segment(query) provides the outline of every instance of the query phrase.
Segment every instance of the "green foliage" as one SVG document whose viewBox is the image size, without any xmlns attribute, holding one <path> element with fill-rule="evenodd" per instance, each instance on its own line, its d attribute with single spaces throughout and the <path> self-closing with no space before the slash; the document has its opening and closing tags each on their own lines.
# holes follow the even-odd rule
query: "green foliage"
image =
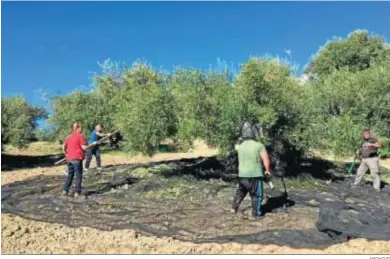
<svg viewBox="0 0 390 259">
<path fill-rule="evenodd" d="M 1 103 L 1 112 L 2 144 L 10 144 L 17 147 L 26 147 L 29 141 L 33 138 L 35 129 L 37 127 L 36 122 L 37 119 L 45 118 L 47 115 L 46 111 L 41 107 L 30 106 L 27 101 L 22 97 L 11 97 L 9 98 L 2 98 Z"/>
<path fill-rule="evenodd" d="M 305 71 L 305 73 L 314 74 L 321 76 L 325 76 L 342 69 L 345 68 L 352 72 L 360 71 L 371 67 L 376 64 L 377 64 L 390 57 L 390 49 L 386 47 L 384 39 L 378 36 L 369 34 L 367 31 L 362 31 L 358 30 L 350 34 L 347 39 L 339 39 L 328 42 L 316 55 Z"/>
<path fill-rule="evenodd" d="M 324 149 L 328 149 L 338 154 L 352 154 L 359 146 L 362 136 L 362 129 L 366 127 L 371 128 L 378 138 L 383 138 L 388 129 L 390 118 L 390 63 L 388 61 L 380 65 L 375 66 L 359 72 L 351 72 L 344 69 L 331 74 L 322 80 L 305 86 L 306 93 L 304 112 L 309 123 L 304 133 L 311 146 Z"/>
<path fill-rule="evenodd" d="M 237 140 L 242 123 L 249 117 L 256 117 L 265 127 L 265 135 L 263 140 L 266 142 L 275 136 L 276 132 L 280 134 L 285 134 L 292 129 L 295 121 L 294 114 L 293 96 L 299 96 L 298 81 L 290 75 L 290 67 L 276 59 L 252 58 L 246 63 L 242 65 L 242 69 L 235 82 L 231 83 L 229 70 L 218 72 L 213 71 L 205 73 L 194 69 L 178 69 L 173 75 L 170 86 L 175 100 L 175 109 L 178 120 L 178 139 L 192 141 L 196 138 L 204 139 L 208 143 L 217 146 L 224 153 L 230 149 Z"/>
<path fill-rule="evenodd" d="M 36 129 L 35 134 L 36 139 L 40 141 L 52 142 L 56 140 L 57 138 L 56 133 L 53 129 L 49 128 L 44 128 L 42 129 Z"/>
<path fill-rule="evenodd" d="M 382 146 L 379 150 L 379 154 L 381 158 L 390 158 L 390 138 L 388 137 L 383 137 L 380 139 Z"/>
<path fill-rule="evenodd" d="M 166 139 L 171 128 L 172 112 L 171 108 L 170 95 L 165 87 L 165 82 L 162 74 L 154 71 L 152 67 L 142 63 L 136 63 L 130 68 L 125 70 L 122 78 L 124 79 L 122 87 L 114 98 L 116 104 L 116 108 L 114 120 L 115 124 L 127 140 L 125 146 L 126 149 L 133 152 L 140 152 L 151 155 L 162 140 Z"/>
<path fill-rule="evenodd" d="M 62 140 L 66 138 L 67 135 L 71 133 L 72 124 L 78 121 L 82 123 L 83 135 L 88 137 L 96 124 L 102 124 L 106 131 L 111 130 L 112 126 L 110 115 L 110 111 L 107 110 L 103 99 L 96 93 L 86 93 L 79 91 L 73 91 L 70 95 L 59 97 L 55 97 L 51 102 L 53 113 L 49 118 L 49 123 L 55 126 L 55 134 L 58 140 Z"/>
<path fill-rule="evenodd" d="M 237 99 L 233 85 L 229 82 L 229 71 L 217 72 L 211 71 L 206 73 L 193 69 L 177 69 L 168 83 L 174 99 L 173 105 L 177 119 L 177 138 L 185 142 L 190 143 L 197 138 L 203 139 L 209 144 L 218 146 L 222 152 L 226 151 L 236 139 L 237 126 L 241 119 L 241 108 Z"/>
<path fill-rule="evenodd" d="M 126 150 L 135 153 L 154 154 L 161 141 L 169 138 L 188 146 L 197 138 L 205 140 L 208 144 L 217 146 L 223 153 L 231 149 L 236 141 L 243 122 L 249 118 L 257 118 L 262 126 L 263 132 L 262 141 L 279 154 L 298 149 L 320 149 L 343 155 L 352 155 L 360 143 L 363 128 L 368 127 L 372 129 L 376 137 L 385 143 L 381 151 L 384 156 L 389 148 L 388 143 L 390 115 L 390 49 L 385 41 L 380 37 L 371 35 L 364 31 L 358 31 L 349 35 L 347 39 L 335 40 L 326 44 L 317 54 L 305 72 L 316 75 L 316 79 L 303 84 L 294 76 L 290 65 L 277 59 L 258 57 L 251 58 L 241 66 L 239 73 L 233 78 L 232 73 L 226 68 L 206 72 L 189 68 L 179 68 L 170 74 L 157 71 L 144 62 L 137 62 L 128 68 L 121 68 L 117 63 L 104 62 L 102 74 L 94 78 L 95 88 L 89 94 L 78 91 L 62 97 L 57 97 L 52 100 L 53 113 L 49 120 L 55 127 L 54 134 L 59 139 L 64 139 L 74 121 L 82 121 L 86 136 L 96 123 L 101 123 L 108 131 L 119 129 L 124 137 Z"/>
<path fill-rule="evenodd" d="M 266 143 L 278 136 L 280 137 L 284 136 L 288 139 L 288 135 L 294 136 L 291 131 L 297 123 L 298 113 L 294 103 L 300 95 L 300 91 L 298 81 L 290 73 L 290 66 L 286 63 L 282 63 L 279 59 L 251 58 L 248 63 L 242 65 L 242 69 L 237 78 L 236 87 L 237 94 L 243 106 L 243 117 L 247 118 L 252 116 L 258 118 L 263 126 L 264 132 L 263 141 Z"/>
<path fill-rule="evenodd" d="M 150 197 L 161 198 L 161 197 L 168 198 L 175 198 L 179 197 L 185 193 L 191 191 L 191 185 L 189 185 L 185 183 L 178 180 L 175 180 L 175 182 L 170 184 L 170 186 L 165 186 L 162 188 L 157 189 L 146 192 L 146 196 Z"/>
</svg>

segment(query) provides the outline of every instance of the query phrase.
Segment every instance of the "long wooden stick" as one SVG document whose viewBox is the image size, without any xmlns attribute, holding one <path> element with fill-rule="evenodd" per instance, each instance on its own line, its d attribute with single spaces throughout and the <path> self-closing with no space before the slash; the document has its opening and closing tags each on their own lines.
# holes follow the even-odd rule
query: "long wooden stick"
<svg viewBox="0 0 390 259">
<path fill-rule="evenodd" d="M 86 150 L 92 147 L 101 143 L 102 143 L 103 140 L 107 139 L 111 136 L 119 131 L 120 130 L 117 130 L 112 133 L 104 137 L 98 141 L 94 144 L 92 144 L 88 145 L 86 149 L 84 150 Z M 60 160 L 55 163 L 55 165 L 59 164 L 67 160 L 65 159 L 67 158 L 64 158 Z"/>
</svg>

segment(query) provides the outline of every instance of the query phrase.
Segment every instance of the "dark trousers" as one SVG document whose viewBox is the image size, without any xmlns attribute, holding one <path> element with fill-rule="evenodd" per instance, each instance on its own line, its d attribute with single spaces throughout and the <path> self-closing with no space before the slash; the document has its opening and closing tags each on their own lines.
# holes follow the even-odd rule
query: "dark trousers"
<svg viewBox="0 0 390 259">
<path fill-rule="evenodd" d="M 246 178 L 240 177 L 239 180 L 238 186 L 235 197 L 233 201 L 232 208 L 236 211 L 237 211 L 241 203 L 249 191 L 250 199 L 251 197 L 252 211 L 252 215 L 255 216 L 262 216 L 261 205 L 263 198 L 263 179 L 261 178 Z"/>
<path fill-rule="evenodd" d="M 86 157 L 85 168 L 88 169 L 90 165 L 91 159 L 92 161 L 92 156 L 94 155 L 96 159 L 97 167 L 101 167 L 101 164 L 100 151 L 99 147 L 96 147 L 88 149 L 86 153 Z"/>
<path fill-rule="evenodd" d="M 82 160 L 73 160 L 68 162 L 68 175 L 65 182 L 63 189 L 64 191 L 68 193 L 72 184 L 73 180 L 74 176 L 75 178 L 75 192 L 77 193 L 81 193 L 82 189 L 81 185 L 82 183 L 82 175 L 83 173 Z"/>
</svg>

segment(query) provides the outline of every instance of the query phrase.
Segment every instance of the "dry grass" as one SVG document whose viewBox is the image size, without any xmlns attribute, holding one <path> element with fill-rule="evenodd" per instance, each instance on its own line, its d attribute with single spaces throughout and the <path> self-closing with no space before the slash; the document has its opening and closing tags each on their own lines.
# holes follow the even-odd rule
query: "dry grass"
<svg viewBox="0 0 390 259">
<path fill-rule="evenodd" d="M 381 160 L 380 164 L 381 166 L 390 170 L 390 159 L 383 159 L 385 160 Z"/>
<path fill-rule="evenodd" d="M 62 153 L 61 145 L 57 142 L 42 142 L 38 141 L 40 142 L 34 142 L 30 143 L 28 147 L 23 149 L 19 149 L 12 146 L 8 145 L 5 146 L 5 153 L 12 155 L 27 155 L 31 156 L 50 155 Z"/>
</svg>

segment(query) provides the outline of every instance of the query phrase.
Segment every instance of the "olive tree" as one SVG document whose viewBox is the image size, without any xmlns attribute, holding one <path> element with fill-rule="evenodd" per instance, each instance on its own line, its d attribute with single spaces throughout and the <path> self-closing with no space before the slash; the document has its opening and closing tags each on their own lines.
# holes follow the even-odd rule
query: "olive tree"
<svg viewBox="0 0 390 259">
<path fill-rule="evenodd" d="M 34 136 L 35 131 L 37 127 L 37 119 L 43 119 L 47 117 L 47 113 L 45 109 L 41 107 L 37 106 L 31 106 L 24 97 L 16 96 L 16 97 L 2 98 L 1 103 L 1 112 L 2 144 L 10 144 L 19 147 L 24 147 L 31 141 Z"/>
<path fill-rule="evenodd" d="M 95 93 L 87 93 L 79 91 L 75 91 L 70 94 L 65 96 L 54 97 L 51 102 L 52 109 L 52 113 L 49 117 L 49 123 L 55 127 L 55 132 L 58 140 L 64 140 L 68 134 L 70 134 L 73 123 L 78 122 L 82 122 L 83 134 L 87 137 L 96 124 L 102 124 L 108 131 L 112 123 L 111 115 L 105 104 L 103 99 Z"/>
<path fill-rule="evenodd" d="M 259 121 L 262 126 L 263 131 L 262 142 L 266 144 L 272 154 L 273 161 L 286 169 L 290 165 L 296 163 L 296 160 L 301 158 L 301 152 L 299 148 L 299 142 L 301 137 L 300 131 L 303 126 L 300 120 L 301 116 L 298 103 L 301 102 L 301 88 L 296 77 L 292 75 L 292 69 L 290 65 L 277 59 L 255 57 L 250 59 L 247 63 L 243 64 L 241 71 L 237 78 L 235 86 L 238 96 L 243 107 L 243 118 L 249 118 L 254 117 Z"/>
<path fill-rule="evenodd" d="M 151 155 L 162 140 L 166 139 L 172 129 L 172 125 L 173 121 L 170 98 L 170 94 L 165 86 L 164 74 L 155 71 L 152 67 L 144 63 L 136 62 L 132 67 L 125 69 L 122 76 L 123 80 L 121 88 L 115 95 L 113 101 L 115 104 L 114 124 L 126 138 L 125 149 L 134 153 L 140 152 Z"/>
<path fill-rule="evenodd" d="M 375 35 L 363 30 L 360 30 L 350 33 L 346 39 L 335 39 L 328 42 L 322 47 L 314 57 L 305 70 L 305 74 L 312 74 L 320 76 L 325 76 L 342 69 L 347 69 L 353 72 L 364 70 L 384 61 L 390 57 L 390 49 L 385 41 L 382 37 Z"/>
<path fill-rule="evenodd" d="M 389 127 L 390 115 L 390 62 L 388 61 L 379 65 L 371 67 L 363 71 L 357 72 L 353 72 L 343 69 L 332 74 L 319 81 L 310 84 L 305 87 L 305 109 L 303 110 L 308 124 L 304 132 L 305 136 L 311 146 L 320 149 L 330 150 L 339 155 L 351 155 L 359 146 L 363 128 L 371 128 L 376 135 L 386 143 L 388 142 L 386 135 Z"/>
<path fill-rule="evenodd" d="M 218 146 L 223 153 L 230 147 L 236 139 L 237 127 L 241 120 L 242 110 L 234 90 L 234 86 L 230 80 L 229 70 L 220 72 L 214 71 L 202 72 L 195 69 L 186 69 L 180 68 L 175 71 L 172 76 L 169 83 L 169 88 L 174 98 L 174 107 L 177 120 L 177 138 L 189 144 L 197 138 L 204 139 L 208 144 Z"/>
</svg>

